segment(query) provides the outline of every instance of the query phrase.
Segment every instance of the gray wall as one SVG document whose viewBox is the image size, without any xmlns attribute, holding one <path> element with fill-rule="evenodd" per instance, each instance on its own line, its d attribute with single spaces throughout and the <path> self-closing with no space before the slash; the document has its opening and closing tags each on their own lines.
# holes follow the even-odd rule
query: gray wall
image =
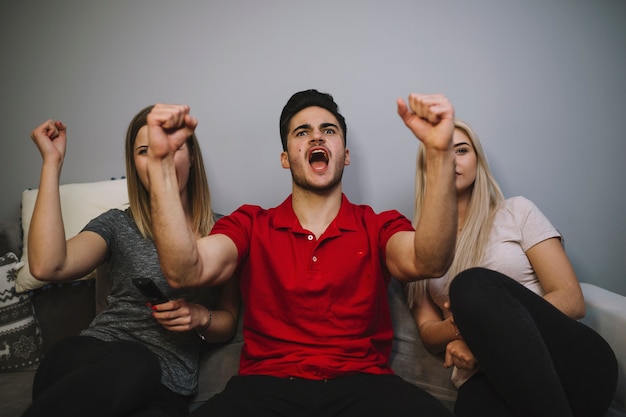
<svg viewBox="0 0 626 417">
<path fill-rule="evenodd" d="M 279 166 L 278 115 L 287 98 L 299 89 L 314 88 L 333 93 L 348 121 L 352 163 L 345 174 L 345 190 L 351 201 L 370 204 L 377 210 L 395 208 L 412 217 L 414 162 L 417 143 L 395 113 L 395 99 L 411 92 L 443 92 L 454 102 L 458 116 L 470 122 L 482 138 L 494 170 L 507 196 L 524 195 L 533 200 L 565 235 L 567 250 L 581 279 L 626 295 L 625 144 L 623 121 L 626 114 L 626 4 L 623 0 L 431 1 L 406 0 L 366 1 L 213 1 L 199 0 L 69 1 L 2 1 L 0 7 L 1 105 L 2 137 L 0 172 L 4 184 L 0 206 L 0 218 L 19 218 L 21 190 L 37 187 L 41 156 L 28 137 L 31 129 L 47 118 L 62 119 L 69 127 L 69 149 L 61 179 L 63 183 L 101 180 L 124 175 L 123 136 L 130 118 L 140 108 L 155 101 L 188 103 L 200 121 L 198 132 L 205 156 L 216 210 L 227 214 L 244 202 L 270 206 L 280 203 L 290 190 L 290 175 Z"/>
</svg>

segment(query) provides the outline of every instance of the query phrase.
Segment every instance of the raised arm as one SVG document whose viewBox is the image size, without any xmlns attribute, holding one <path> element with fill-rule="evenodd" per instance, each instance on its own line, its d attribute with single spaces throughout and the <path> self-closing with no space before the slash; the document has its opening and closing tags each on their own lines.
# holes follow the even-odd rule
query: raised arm
<svg viewBox="0 0 626 417">
<path fill-rule="evenodd" d="M 393 276 L 402 281 L 407 281 L 440 276 L 446 272 L 453 258 L 456 238 L 457 220 L 457 209 L 455 183 L 455 163 L 452 138 L 454 129 L 454 108 L 443 95 L 430 95 L 410 94 L 407 105 L 402 99 L 398 99 L 398 113 L 406 125 L 424 145 L 426 158 L 426 182 L 424 203 L 415 232 L 401 232 L 396 234 L 389 240 L 387 248 L 387 264 Z"/>
<path fill-rule="evenodd" d="M 231 277 L 236 267 L 238 253 L 233 241 L 222 234 L 198 238 L 190 228 L 181 200 L 174 159 L 174 154 L 194 131 L 198 121 L 190 115 L 188 105 L 178 105 L 156 104 L 147 119 L 149 140 L 148 161 L 148 171 L 154 239 L 164 275 L 172 287 L 177 287 L 219 284 Z"/>
<path fill-rule="evenodd" d="M 28 248 L 29 267 L 33 276 L 38 279 L 49 281 L 60 281 L 78 278 L 91 271 L 102 261 L 106 252 L 106 244 L 102 238 L 93 232 L 83 232 L 66 242 L 65 234 L 60 201 L 59 181 L 66 150 L 66 126 L 59 121 L 48 120 L 33 130 L 31 134 L 31 138 L 38 148 L 43 158 L 39 188 L 29 229 Z"/>
</svg>

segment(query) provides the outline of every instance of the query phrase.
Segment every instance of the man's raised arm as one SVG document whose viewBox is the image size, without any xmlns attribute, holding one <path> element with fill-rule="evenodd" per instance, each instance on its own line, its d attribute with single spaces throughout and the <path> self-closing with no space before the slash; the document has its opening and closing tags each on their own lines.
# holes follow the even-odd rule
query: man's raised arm
<svg viewBox="0 0 626 417">
<path fill-rule="evenodd" d="M 414 234 L 409 232 L 399 232 L 391 238 L 387 247 L 387 264 L 395 278 L 406 281 L 441 276 L 448 270 L 454 256 L 458 220 L 455 183 L 455 162 L 452 137 L 454 130 L 454 108 L 444 95 L 411 94 L 408 99 L 408 105 L 402 99 L 398 100 L 398 113 L 406 125 L 422 143 L 425 148 L 426 162 L 426 181 L 424 201 Z"/>
<path fill-rule="evenodd" d="M 162 269 L 169 284 L 173 287 L 194 286 L 206 284 L 217 284 L 231 277 L 236 267 L 237 251 L 233 241 L 222 235 L 198 238 L 191 229 L 181 199 L 174 156 L 194 131 L 198 122 L 190 113 L 189 107 L 185 105 L 156 104 L 147 118 L 149 142 L 148 155 L 148 173 L 150 193 L 153 234 Z"/>
</svg>

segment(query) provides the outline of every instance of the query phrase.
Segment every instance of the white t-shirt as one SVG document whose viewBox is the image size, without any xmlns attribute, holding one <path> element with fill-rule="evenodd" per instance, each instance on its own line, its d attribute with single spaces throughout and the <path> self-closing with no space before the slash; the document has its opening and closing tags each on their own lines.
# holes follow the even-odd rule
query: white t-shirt
<svg viewBox="0 0 626 417">
<path fill-rule="evenodd" d="M 524 197 L 516 196 L 504 201 L 496 213 L 483 259 L 478 266 L 497 271 L 506 275 L 519 282 L 537 294 L 541 295 L 545 293 L 526 255 L 526 251 L 535 245 L 550 238 L 561 237 L 559 233 L 541 211 L 529 200 Z M 450 314 L 443 306 L 448 300 L 448 295 L 445 283 L 448 278 L 447 274 L 442 277 L 428 280 L 427 288 L 430 296 L 443 312 L 445 318 Z M 452 382 L 458 387 L 473 375 L 474 371 L 466 371 L 455 368 L 452 375 Z"/>
</svg>

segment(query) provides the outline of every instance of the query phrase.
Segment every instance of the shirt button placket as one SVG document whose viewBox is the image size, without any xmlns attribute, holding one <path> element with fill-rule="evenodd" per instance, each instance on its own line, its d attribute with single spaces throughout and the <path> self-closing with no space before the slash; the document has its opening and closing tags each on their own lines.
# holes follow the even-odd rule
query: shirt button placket
<svg viewBox="0 0 626 417">
<path fill-rule="evenodd" d="M 318 259 L 316 255 L 314 253 L 311 258 L 312 263 L 312 267 L 313 268 L 316 270 L 317 268 L 313 266 L 314 265 L 317 263 Z M 307 239 L 311 242 L 313 242 L 315 240 L 315 236 L 311 234 L 310 233 L 307 237 Z"/>
</svg>

